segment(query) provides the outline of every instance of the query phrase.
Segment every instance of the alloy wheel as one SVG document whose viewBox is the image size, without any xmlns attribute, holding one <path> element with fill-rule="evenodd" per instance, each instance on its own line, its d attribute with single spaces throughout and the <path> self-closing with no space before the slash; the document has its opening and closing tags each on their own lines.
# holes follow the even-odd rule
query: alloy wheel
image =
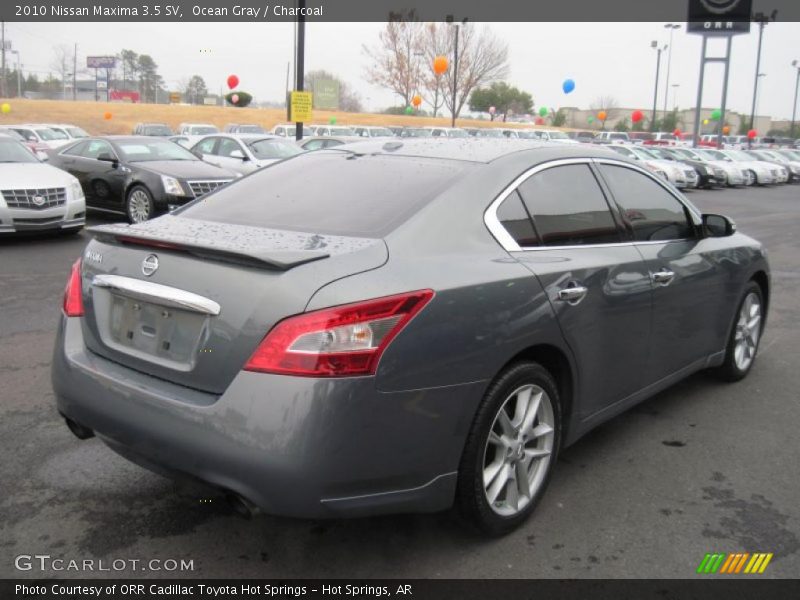
<svg viewBox="0 0 800 600">
<path fill-rule="evenodd" d="M 129 212 L 130 218 L 133 223 L 140 223 L 146 221 L 150 218 L 150 209 L 151 205 L 149 197 L 145 191 L 140 189 L 136 189 L 131 194 L 129 198 Z"/>
<path fill-rule="evenodd" d="M 555 419 L 550 397 L 541 387 L 531 384 L 520 387 L 510 394 L 500 408 L 493 422 L 484 451 L 483 470 L 483 482 L 486 501 L 495 513 L 505 517 L 514 516 L 523 510 L 536 495 L 545 479 L 553 449 L 555 434 Z"/>
<path fill-rule="evenodd" d="M 736 325 L 734 340 L 734 360 L 738 369 L 744 371 L 749 368 L 755 356 L 761 331 L 761 301 L 756 293 L 750 292 L 744 299 Z"/>
</svg>

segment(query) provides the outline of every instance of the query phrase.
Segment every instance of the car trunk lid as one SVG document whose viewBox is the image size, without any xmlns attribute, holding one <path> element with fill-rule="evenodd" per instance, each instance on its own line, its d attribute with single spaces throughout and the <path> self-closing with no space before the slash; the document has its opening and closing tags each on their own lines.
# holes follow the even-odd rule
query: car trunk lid
<svg viewBox="0 0 800 600">
<path fill-rule="evenodd" d="M 198 220 L 168 215 L 150 222 L 134 225 L 106 225 L 90 229 L 96 238 L 88 245 L 83 260 L 84 336 L 87 347 L 96 354 L 159 378 L 211 393 L 223 393 L 270 328 L 286 316 L 303 312 L 313 294 L 330 281 L 382 266 L 389 257 L 383 240 L 377 239 L 324 235 Z"/>
</svg>

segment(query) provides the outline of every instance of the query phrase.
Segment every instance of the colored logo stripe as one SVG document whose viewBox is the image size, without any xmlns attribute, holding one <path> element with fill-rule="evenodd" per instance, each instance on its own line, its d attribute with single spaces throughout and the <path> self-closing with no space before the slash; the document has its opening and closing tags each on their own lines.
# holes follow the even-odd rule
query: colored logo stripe
<svg viewBox="0 0 800 600">
<path fill-rule="evenodd" d="M 773 557 L 773 553 L 706 553 L 703 559 L 697 569 L 697 574 L 737 574 L 741 573 L 748 574 L 760 574 L 764 572 L 767 566 Z"/>
</svg>

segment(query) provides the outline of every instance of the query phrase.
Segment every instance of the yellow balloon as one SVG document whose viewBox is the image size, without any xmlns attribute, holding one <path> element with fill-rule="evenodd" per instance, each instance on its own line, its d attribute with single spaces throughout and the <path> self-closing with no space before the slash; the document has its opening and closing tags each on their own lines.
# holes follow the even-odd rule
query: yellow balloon
<svg viewBox="0 0 800 600">
<path fill-rule="evenodd" d="M 0 109 L 1 110 L 3 114 L 7 114 L 11 112 L 11 107 L 9 103 L 3 103 Z"/>
<path fill-rule="evenodd" d="M 708 125 L 709 124 L 709 120 L 708 119 L 704 119 L 703 122 L 704 125 Z"/>
</svg>

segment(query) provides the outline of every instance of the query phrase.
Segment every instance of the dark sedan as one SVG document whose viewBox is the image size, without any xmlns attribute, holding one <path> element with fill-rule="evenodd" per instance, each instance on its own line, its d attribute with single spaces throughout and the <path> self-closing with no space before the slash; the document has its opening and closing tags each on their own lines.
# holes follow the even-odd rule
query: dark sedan
<svg viewBox="0 0 800 600">
<path fill-rule="evenodd" d="M 143 222 L 159 214 L 176 208 L 240 176 L 231 171 L 207 164 L 186 149 L 169 140 L 140 136 L 107 136 L 80 140 L 50 154 L 50 164 L 62 168 L 78 178 L 85 193 L 87 208 L 107 212 L 124 214 L 131 223 Z"/>
<path fill-rule="evenodd" d="M 615 153 L 587 145 L 540 144 L 525 140 L 402 139 L 363 142 L 300 154 L 254 173 L 175 212 L 145 224 L 100 226 L 69 276 L 51 370 L 57 407 L 79 439 L 95 435 L 129 460 L 160 471 L 195 476 L 227 491 L 238 507 L 297 517 L 333 517 L 444 510 L 456 503 L 469 521 L 494 534 L 512 530 L 532 513 L 558 463 L 558 451 L 607 420 L 695 372 L 712 367 L 725 381 L 741 380 L 753 368 L 771 294 L 765 249 L 722 215 L 702 214 L 668 182 Z"/>
</svg>

